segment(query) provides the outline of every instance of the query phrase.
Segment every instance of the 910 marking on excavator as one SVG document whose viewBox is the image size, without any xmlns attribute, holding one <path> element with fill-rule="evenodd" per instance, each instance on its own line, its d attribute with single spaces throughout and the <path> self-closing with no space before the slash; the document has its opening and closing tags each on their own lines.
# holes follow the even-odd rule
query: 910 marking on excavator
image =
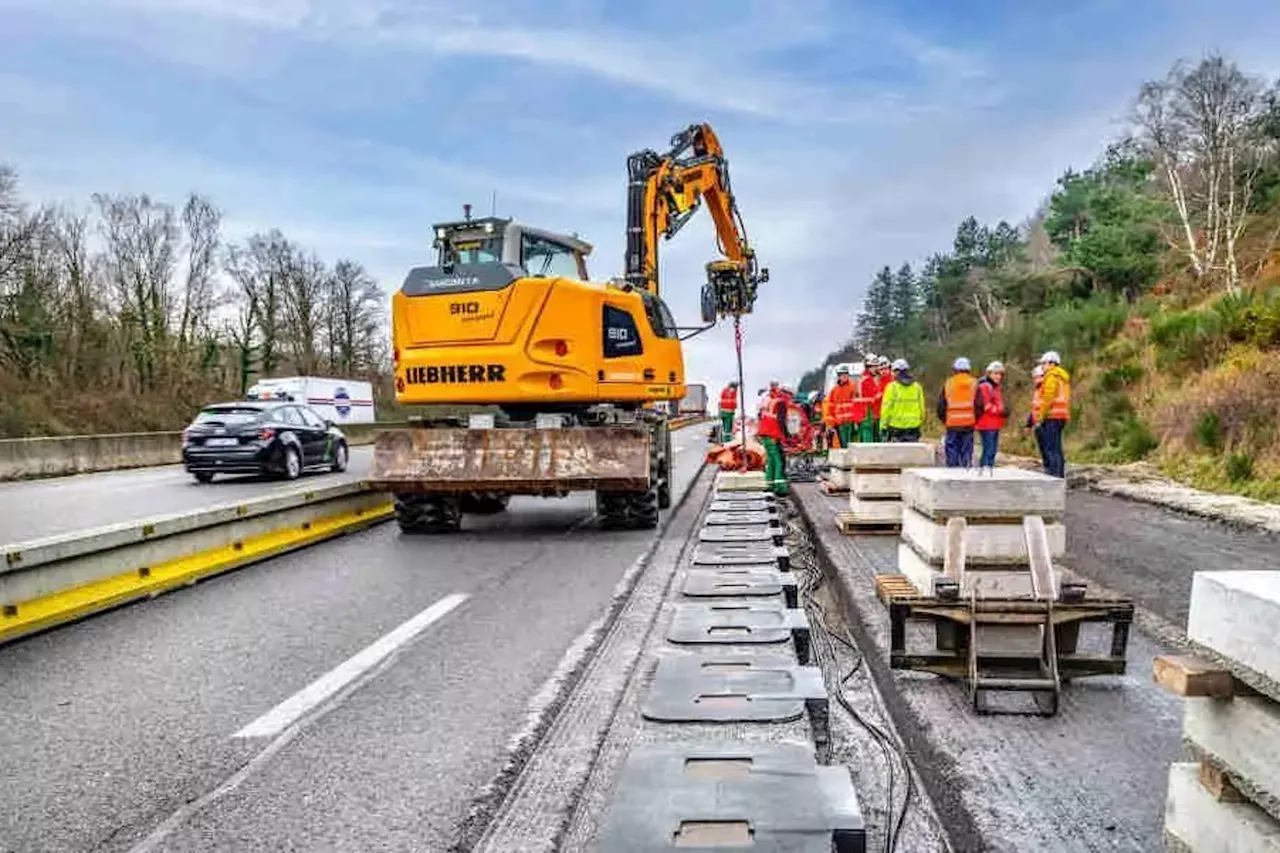
<svg viewBox="0 0 1280 853">
<path fill-rule="evenodd" d="M 505 382 L 505 366 L 501 364 L 456 364 L 456 365 L 408 367 L 405 372 L 405 381 L 410 384 L 453 384 L 498 383 Z"/>
</svg>

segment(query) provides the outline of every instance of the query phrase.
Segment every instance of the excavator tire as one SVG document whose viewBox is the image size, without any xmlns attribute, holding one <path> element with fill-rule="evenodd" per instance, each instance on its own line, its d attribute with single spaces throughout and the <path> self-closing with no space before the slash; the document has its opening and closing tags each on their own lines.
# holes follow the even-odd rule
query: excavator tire
<svg viewBox="0 0 1280 853">
<path fill-rule="evenodd" d="M 626 529 L 629 525 L 630 494 L 621 493 L 596 492 L 597 514 L 600 518 L 601 528 L 608 530 Z"/>
<path fill-rule="evenodd" d="M 443 495 L 400 495 L 395 498 L 395 514 L 398 525 L 405 534 L 437 534 L 457 532 L 461 526 L 462 515 L 459 498 Z"/>
<path fill-rule="evenodd" d="M 658 526 L 660 515 L 660 507 L 659 489 L 656 485 L 645 492 L 628 494 L 628 512 L 629 526 L 635 529 L 652 529 Z"/>
<path fill-rule="evenodd" d="M 510 499 L 510 495 L 504 495 L 481 493 L 469 493 L 461 496 L 459 508 L 462 513 L 470 514 L 487 515 L 500 513 L 506 510 Z"/>
</svg>

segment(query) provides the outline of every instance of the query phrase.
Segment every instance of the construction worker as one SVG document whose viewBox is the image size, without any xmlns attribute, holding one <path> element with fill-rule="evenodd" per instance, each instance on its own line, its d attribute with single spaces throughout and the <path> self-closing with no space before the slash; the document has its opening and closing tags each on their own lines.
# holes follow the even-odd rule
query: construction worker
<svg viewBox="0 0 1280 853">
<path fill-rule="evenodd" d="M 813 449 L 817 451 L 825 451 L 825 431 L 824 427 L 825 401 L 820 390 L 811 391 L 808 399 L 809 407 L 809 415 L 813 438 Z"/>
<path fill-rule="evenodd" d="M 884 394 L 889 384 L 893 382 L 893 376 L 890 366 L 890 360 L 884 356 L 879 356 L 876 376 L 879 392 L 874 407 L 874 441 L 884 441 L 880 428 L 880 421 Z"/>
<path fill-rule="evenodd" d="M 1003 388 L 1004 365 L 998 361 L 993 361 L 987 366 L 984 376 L 978 381 L 975 400 L 975 409 L 977 416 L 975 427 L 981 441 L 981 453 L 979 467 L 994 468 L 998 451 L 999 438 L 1008 418 L 1008 411 L 1004 397 Z"/>
<path fill-rule="evenodd" d="M 779 393 L 767 400 L 760 410 L 756 434 L 757 438 L 764 447 L 766 456 L 765 469 L 766 488 L 776 494 L 782 495 L 787 493 L 786 468 L 783 444 L 787 435 L 787 416 L 788 403 L 783 394 Z"/>
<path fill-rule="evenodd" d="M 734 379 L 721 391 L 719 403 L 719 411 L 721 420 L 723 440 L 727 442 L 731 439 L 738 402 L 738 391 L 739 383 Z"/>
<path fill-rule="evenodd" d="M 1033 389 L 1031 405 L 1025 420 L 1024 426 L 1025 430 L 1032 433 L 1035 439 L 1038 451 L 1041 457 L 1043 467 L 1044 461 L 1043 447 L 1040 438 L 1040 434 L 1036 427 L 1039 414 L 1044 371 L 1043 363 L 1037 363 L 1032 371 Z"/>
<path fill-rule="evenodd" d="M 1066 424 L 1070 417 L 1070 376 L 1061 366 L 1061 358 L 1058 352 L 1050 350 L 1040 358 L 1045 370 L 1041 389 L 1035 428 L 1038 433 L 1045 473 L 1060 478 L 1065 478 L 1065 458 L 1063 446 L 1063 435 Z"/>
<path fill-rule="evenodd" d="M 971 467 L 974 447 L 974 427 L 976 423 L 975 401 L 976 383 L 969 360 L 962 356 L 953 361 L 953 375 L 947 379 L 937 400 L 937 413 L 945 428 L 944 444 L 947 467 Z"/>
<path fill-rule="evenodd" d="M 893 381 L 886 387 L 882 402 L 880 424 L 880 432 L 888 442 L 916 442 L 920 440 L 925 411 L 925 400 L 922 387 L 911 377 L 909 363 L 904 359 L 897 359 L 892 363 Z"/>
<path fill-rule="evenodd" d="M 855 388 L 850 379 L 848 368 L 840 367 L 837 371 L 837 382 L 828 395 L 836 428 L 838 447 L 847 448 L 853 443 L 855 406 L 854 402 Z"/>
<path fill-rule="evenodd" d="M 881 405 L 881 389 L 877 374 L 880 361 L 880 356 L 870 355 L 866 360 L 862 377 L 860 378 L 859 395 L 866 410 L 858 422 L 859 441 L 863 443 L 871 443 L 875 441 L 876 425 Z"/>
</svg>

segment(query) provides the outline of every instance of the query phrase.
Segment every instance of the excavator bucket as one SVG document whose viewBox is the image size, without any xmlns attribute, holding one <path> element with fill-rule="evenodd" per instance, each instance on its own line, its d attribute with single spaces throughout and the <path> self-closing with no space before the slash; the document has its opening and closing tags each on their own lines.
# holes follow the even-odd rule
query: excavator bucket
<svg viewBox="0 0 1280 853">
<path fill-rule="evenodd" d="M 559 495 L 572 491 L 642 491 L 650 486 L 650 436 L 647 429 L 630 427 L 579 427 L 571 428 L 509 428 L 487 429 L 445 428 L 409 428 L 378 431 L 375 437 L 373 467 L 368 482 L 372 487 L 398 493 L 483 492 L 501 494 Z"/>
</svg>

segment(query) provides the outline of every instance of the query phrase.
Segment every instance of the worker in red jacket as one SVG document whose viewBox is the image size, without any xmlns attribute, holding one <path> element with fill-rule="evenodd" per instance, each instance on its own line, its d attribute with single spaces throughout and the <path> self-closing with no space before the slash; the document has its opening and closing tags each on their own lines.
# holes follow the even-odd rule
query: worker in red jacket
<svg viewBox="0 0 1280 853">
<path fill-rule="evenodd" d="M 864 443 L 875 442 L 882 395 L 882 387 L 879 375 L 881 357 L 874 355 L 868 355 L 859 386 L 859 396 L 863 402 L 864 410 L 863 416 L 859 421 L 859 442 Z"/>
<path fill-rule="evenodd" d="M 769 396 L 759 409 L 756 436 L 764 448 L 766 456 L 765 469 L 766 488 L 776 494 L 783 495 L 787 493 L 787 485 L 785 455 L 783 446 L 787 436 L 788 397 L 780 388 L 778 393 Z"/>
<path fill-rule="evenodd" d="M 1003 391 L 1004 366 L 1000 361 L 994 361 L 987 366 L 984 376 L 977 382 L 974 406 L 977 416 L 975 427 L 981 441 L 981 452 L 979 468 L 994 468 L 999 444 L 1000 432 L 1006 424 L 1009 414 Z"/>
</svg>

